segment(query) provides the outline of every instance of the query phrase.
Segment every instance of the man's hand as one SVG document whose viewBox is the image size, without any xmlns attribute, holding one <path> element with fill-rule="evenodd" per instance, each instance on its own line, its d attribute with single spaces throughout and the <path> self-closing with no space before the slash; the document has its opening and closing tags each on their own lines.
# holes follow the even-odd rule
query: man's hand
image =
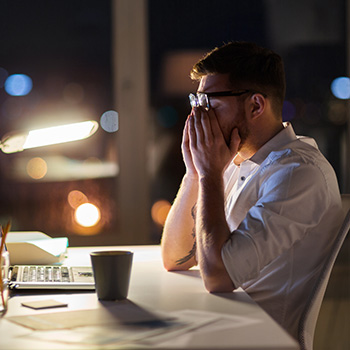
<svg viewBox="0 0 350 350">
<path fill-rule="evenodd" d="M 237 153 L 241 140 L 237 128 L 234 128 L 232 132 L 229 145 L 227 145 L 216 116 L 213 110 L 207 111 L 201 108 L 194 108 L 185 127 L 189 130 L 189 139 L 187 142 L 191 155 L 192 163 L 197 173 L 200 177 L 205 176 L 222 176 L 225 169 Z"/>
<path fill-rule="evenodd" d="M 237 128 L 234 128 L 229 138 L 230 140 L 228 145 L 221 129 L 214 111 L 213 110 L 207 111 L 201 108 L 194 108 L 190 116 L 187 124 L 189 137 L 188 145 L 193 165 L 199 177 L 196 224 L 196 235 L 197 257 L 202 277 L 207 290 L 211 292 L 217 292 L 232 291 L 234 287 L 222 260 L 221 253 L 222 246 L 227 240 L 230 234 L 230 231 L 225 218 L 223 181 L 223 173 L 227 166 L 237 153 L 241 141 Z"/>
<path fill-rule="evenodd" d="M 190 178 L 198 180 L 198 174 L 196 169 L 193 163 L 192 155 L 190 150 L 189 133 L 189 126 L 190 120 L 193 116 L 193 109 L 191 113 L 187 118 L 183 132 L 182 143 L 181 148 L 185 166 L 186 166 L 186 175 Z"/>
</svg>

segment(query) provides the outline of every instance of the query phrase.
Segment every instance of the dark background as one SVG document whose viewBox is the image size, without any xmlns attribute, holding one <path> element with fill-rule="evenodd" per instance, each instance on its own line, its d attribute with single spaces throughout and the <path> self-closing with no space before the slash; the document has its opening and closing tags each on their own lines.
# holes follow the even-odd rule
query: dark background
<svg viewBox="0 0 350 350">
<path fill-rule="evenodd" d="M 181 133 L 189 108 L 187 96 L 189 91 L 188 71 L 178 67 L 172 67 L 183 82 L 170 87 L 166 80 L 169 58 L 183 57 L 187 62 L 226 42 L 234 40 L 252 41 L 276 50 L 285 60 L 287 83 L 286 106 L 283 119 L 291 121 L 296 133 L 314 137 L 322 151 L 335 169 L 342 192 L 344 192 L 344 162 L 342 149 L 347 126 L 346 101 L 336 99 L 329 90 L 333 78 L 346 75 L 346 22 L 345 0 L 309 0 L 303 1 L 249 0 L 245 1 L 227 0 L 148 0 L 149 69 L 152 140 L 157 166 L 152 176 L 151 204 L 161 199 L 172 202 L 184 171 L 180 150 Z M 12 130 L 26 129 L 32 126 L 74 121 L 77 116 L 68 111 L 81 111 L 79 118 L 99 119 L 103 112 L 114 108 L 113 94 L 112 19 L 111 1 L 11 1 L 1 0 L 0 5 L 0 64 L 9 74 L 22 73 L 29 75 L 33 81 L 33 89 L 27 96 L 17 97 L 9 96 L 2 87 L 0 79 L 0 136 Z M 93 157 L 102 160 L 115 160 L 114 135 L 100 131 L 90 139 L 74 144 L 55 146 L 10 155 L 0 154 L 0 218 L 2 223 L 11 217 L 14 230 L 40 230 L 52 235 L 68 235 L 71 245 L 105 244 L 118 244 L 118 237 L 113 234 L 118 224 L 117 193 L 115 189 L 117 176 L 98 178 L 55 181 L 27 179 L 18 175 L 15 168 L 22 159 L 58 155 L 77 161 Z M 103 209 L 103 222 L 99 230 L 82 234 L 74 225 L 72 210 L 67 203 L 67 195 L 74 188 L 83 192 Z M 82 88 L 84 92 L 82 99 L 64 99 L 65 88 L 72 83 Z M 158 243 L 161 233 L 161 225 L 152 222 L 151 240 Z"/>
</svg>

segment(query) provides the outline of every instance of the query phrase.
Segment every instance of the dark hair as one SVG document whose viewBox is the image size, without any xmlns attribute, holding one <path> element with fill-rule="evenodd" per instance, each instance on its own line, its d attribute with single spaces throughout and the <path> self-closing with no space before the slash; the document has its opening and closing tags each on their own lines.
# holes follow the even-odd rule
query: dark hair
<svg viewBox="0 0 350 350">
<path fill-rule="evenodd" d="M 286 88 L 284 68 L 282 58 L 277 54 L 271 50 L 260 47 L 254 43 L 242 42 L 231 42 L 211 51 L 194 65 L 190 73 L 192 79 L 197 80 L 206 75 L 215 74 L 229 74 L 229 79 L 233 88 L 246 89 L 250 89 L 264 93 L 271 98 L 273 108 L 276 114 L 281 115 Z"/>
</svg>

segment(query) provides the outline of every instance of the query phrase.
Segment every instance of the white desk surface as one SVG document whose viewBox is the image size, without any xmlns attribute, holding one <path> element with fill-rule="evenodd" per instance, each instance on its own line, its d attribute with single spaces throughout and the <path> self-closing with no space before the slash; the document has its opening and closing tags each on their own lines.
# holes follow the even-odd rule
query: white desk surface
<svg viewBox="0 0 350 350">
<path fill-rule="evenodd" d="M 69 248 L 67 264 L 79 266 L 90 265 L 90 259 L 89 252 L 99 250 L 121 249 L 125 250 L 129 249 L 134 252 L 134 258 L 128 298 L 131 302 L 148 311 L 160 311 L 169 313 L 178 310 L 201 310 L 225 314 L 247 317 L 258 321 L 244 326 L 206 332 L 192 332 L 181 345 L 175 348 L 194 349 L 209 349 L 213 350 L 226 349 L 267 349 L 290 350 L 299 348 L 296 342 L 278 325 L 243 291 L 236 291 L 232 293 L 210 294 L 205 290 L 198 270 L 194 270 L 183 272 L 167 272 L 162 266 L 159 246 L 133 246 L 131 247 L 97 247 Z M 75 310 L 94 309 L 110 305 L 115 302 L 100 303 L 94 292 L 69 292 L 46 295 L 45 293 L 27 295 L 22 293 L 13 297 L 9 300 L 9 308 L 6 315 L 0 319 L 0 349 L 12 350 L 39 349 L 104 349 L 101 345 L 97 346 L 44 341 L 29 339 L 26 335 L 35 331 L 25 328 L 7 320 L 8 317 L 20 315 L 37 315 L 41 313 L 64 312 Z M 41 300 L 42 299 L 53 299 L 68 303 L 68 308 L 34 310 L 20 306 L 23 301 Z M 106 346 L 106 349 L 118 348 Z"/>
</svg>

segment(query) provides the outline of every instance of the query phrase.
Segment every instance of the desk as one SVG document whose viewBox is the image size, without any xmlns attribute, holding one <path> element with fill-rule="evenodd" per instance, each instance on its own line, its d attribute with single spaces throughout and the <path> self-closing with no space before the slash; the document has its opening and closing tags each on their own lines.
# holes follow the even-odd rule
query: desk
<svg viewBox="0 0 350 350">
<path fill-rule="evenodd" d="M 227 328 L 213 332 L 200 333 L 192 332 L 181 347 L 188 349 L 270 349 L 286 350 L 298 349 L 297 343 L 258 306 L 251 299 L 244 291 L 236 291 L 232 293 L 210 294 L 205 290 L 198 270 L 179 272 L 166 272 L 161 264 L 160 248 L 156 246 L 133 246 L 131 247 L 101 247 L 69 248 L 66 264 L 85 266 L 90 264 L 89 252 L 97 250 L 120 249 L 128 249 L 134 251 L 134 258 L 128 299 L 140 307 L 150 311 L 160 311 L 168 313 L 181 309 L 199 310 L 229 315 L 244 316 L 255 320 L 256 322 L 240 327 Z M 0 321 L 0 349 L 13 350 L 36 349 L 101 349 L 101 346 L 81 345 L 52 342 L 46 342 L 20 337 L 34 331 L 9 321 L 9 317 L 19 315 L 28 315 L 53 312 L 65 312 L 74 310 L 95 309 L 103 307 L 98 300 L 94 292 L 63 293 L 50 294 L 49 298 L 69 303 L 67 308 L 44 310 L 33 310 L 21 306 L 21 302 L 31 300 L 49 299 L 47 295 L 16 295 L 9 300 L 9 309 L 6 315 Z"/>
</svg>

